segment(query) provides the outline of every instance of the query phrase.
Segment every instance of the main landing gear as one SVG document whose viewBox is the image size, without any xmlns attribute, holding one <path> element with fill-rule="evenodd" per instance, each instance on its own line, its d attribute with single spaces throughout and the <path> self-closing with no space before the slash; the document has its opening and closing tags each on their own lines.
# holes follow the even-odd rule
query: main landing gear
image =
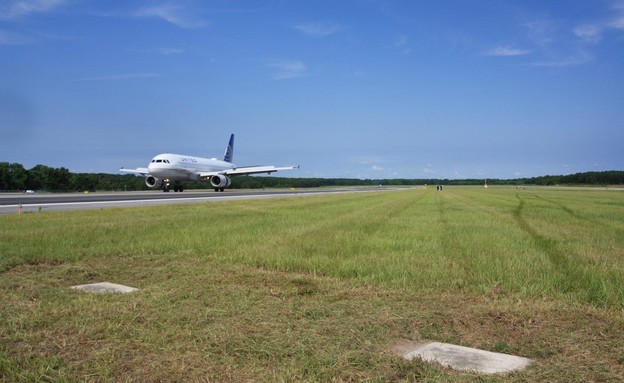
<svg viewBox="0 0 624 383">
<path fill-rule="evenodd" d="M 173 188 L 174 192 L 183 192 L 184 190 L 184 189 L 183 185 L 179 184 L 174 184 Z M 170 191 L 169 184 L 165 184 L 163 187 L 163 192 L 168 192 Z"/>
</svg>

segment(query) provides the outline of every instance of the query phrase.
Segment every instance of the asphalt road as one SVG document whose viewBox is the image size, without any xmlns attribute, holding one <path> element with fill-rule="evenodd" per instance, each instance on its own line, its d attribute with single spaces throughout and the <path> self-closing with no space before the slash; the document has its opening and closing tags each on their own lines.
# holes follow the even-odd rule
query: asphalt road
<svg viewBox="0 0 624 383">
<path fill-rule="evenodd" d="M 304 196 L 318 194 L 345 193 L 390 190 L 390 188 L 372 187 L 369 188 L 304 189 L 300 190 L 262 190 L 250 191 L 228 190 L 224 192 L 204 191 L 185 191 L 181 193 L 156 191 L 133 192 L 93 193 L 37 193 L 33 194 L 11 193 L 0 194 L 0 214 L 18 214 L 20 207 L 22 213 L 52 211 L 101 209 L 116 207 L 149 206 L 154 205 L 204 202 L 230 200 Z"/>
</svg>

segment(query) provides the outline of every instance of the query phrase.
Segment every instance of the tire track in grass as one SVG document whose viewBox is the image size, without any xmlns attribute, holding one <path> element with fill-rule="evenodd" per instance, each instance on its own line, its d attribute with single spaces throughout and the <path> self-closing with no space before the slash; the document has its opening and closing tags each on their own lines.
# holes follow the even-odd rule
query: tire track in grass
<svg viewBox="0 0 624 383">
<path fill-rule="evenodd" d="M 553 204 L 572 217 L 578 220 L 603 227 L 610 227 L 602 222 L 582 216 L 562 203 L 538 195 L 534 195 L 535 198 L 545 202 Z"/>
<path fill-rule="evenodd" d="M 566 213 L 571 217 L 581 222 L 589 224 L 600 228 L 603 230 L 611 230 L 621 235 L 623 232 L 621 228 L 610 222 L 608 223 L 600 220 L 587 217 L 580 214 L 576 211 L 572 209 L 564 204 L 555 200 L 547 198 L 538 195 L 534 195 L 535 198 L 548 203 L 552 204 L 556 206 Z"/>
<path fill-rule="evenodd" d="M 506 276 L 507 268 L 503 270 L 500 265 L 499 254 L 491 251 L 490 240 L 500 235 L 499 231 L 491 232 L 493 219 L 500 220 L 502 216 L 507 222 L 509 218 L 503 213 L 501 213 L 499 205 L 491 202 L 487 204 L 479 203 L 463 190 L 453 193 L 449 192 L 439 196 L 439 219 L 441 226 L 440 232 L 443 249 L 450 264 L 452 272 L 448 274 L 453 279 L 450 285 L 455 288 L 466 288 L 476 291 L 488 291 L 506 281 L 509 288 L 514 283 Z M 502 261 L 509 265 L 508 260 Z M 484 193 L 478 197 L 483 198 Z"/>
<path fill-rule="evenodd" d="M 591 303 L 596 303 L 597 300 L 602 300 L 604 294 L 593 286 L 591 278 L 583 271 L 581 262 L 573 262 L 563 251 L 558 248 L 557 240 L 545 236 L 541 234 L 530 225 L 524 217 L 525 201 L 517 192 L 516 197 L 518 200 L 518 205 L 513 214 L 514 218 L 521 229 L 531 237 L 536 247 L 541 251 L 546 254 L 553 267 L 552 269 L 555 274 L 555 280 L 552 288 L 563 293 L 585 294 L 587 300 Z"/>
<path fill-rule="evenodd" d="M 527 245 L 532 246 L 537 256 L 543 257 L 543 266 L 539 266 L 532 261 L 534 271 L 527 269 L 530 274 L 526 277 L 539 277 L 533 284 L 536 292 L 544 292 L 567 293 L 575 296 L 579 300 L 600 306 L 609 305 L 622 306 L 621 275 L 621 268 L 612 264 L 610 267 L 595 263 L 594 259 L 585 259 L 581 257 L 582 253 L 577 254 L 573 247 L 570 252 L 564 250 L 570 248 L 568 239 L 556 237 L 556 229 L 544 231 L 536 229 L 527 219 L 527 207 L 537 208 L 537 205 L 529 205 L 531 197 L 536 202 L 544 202 L 560 208 L 561 213 L 565 213 L 570 218 L 561 223 L 563 230 L 570 228 L 573 220 L 580 225 L 591 225 L 597 233 L 612 230 L 614 236 L 619 236 L 622 230 L 611 221 L 604 222 L 586 215 L 576 212 L 565 205 L 533 193 L 529 195 L 522 191 L 515 191 L 515 202 L 511 193 L 508 200 L 501 200 L 504 204 L 504 209 L 493 209 L 491 204 L 487 205 L 480 203 L 469 194 L 457 195 L 460 201 L 489 214 L 490 216 L 514 223 L 518 231 L 524 234 Z M 529 262 L 529 258 L 524 261 Z"/>
<path fill-rule="evenodd" d="M 536 251 L 535 255 L 524 253 L 527 248 L 533 248 L 533 238 L 527 235 L 525 230 L 519 228 L 514 219 L 514 210 L 517 206 L 515 199 L 502 188 L 489 190 L 471 188 L 467 189 L 457 189 L 456 193 L 450 194 L 457 205 L 464 210 L 465 214 L 456 217 L 459 221 L 454 225 L 461 249 L 461 258 L 470 286 L 487 292 L 502 289 L 525 294 L 529 291 L 542 291 L 542 288 L 536 289 L 540 284 L 536 263 L 541 261 L 537 258 L 543 255 Z M 452 229 L 455 220 L 449 220 Z M 549 259 L 542 261 L 548 266 Z"/>
<path fill-rule="evenodd" d="M 458 238 L 457 232 L 451 225 L 447 216 L 446 194 L 437 193 L 437 202 L 438 218 L 441 225 L 440 236 L 440 241 L 443 254 L 449 265 L 451 272 L 447 274 L 453 279 L 450 284 L 453 288 L 463 288 L 469 283 L 468 279 L 469 267 L 466 263 L 465 252 L 464 248 Z"/>
<path fill-rule="evenodd" d="M 547 238 L 536 231 L 523 217 L 523 212 L 525 205 L 525 200 L 516 192 L 516 197 L 519 202 L 517 208 L 514 210 L 513 215 L 517 223 L 523 231 L 530 235 L 537 247 L 542 251 L 547 254 L 552 264 L 565 270 L 569 268 L 569 262 L 566 256 L 561 251 L 557 249 L 555 240 Z"/>
<path fill-rule="evenodd" d="M 578 252 L 579 260 L 575 265 L 587 285 L 584 289 L 587 291 L 588 300 L 603 305 L 609 305 L 624 306 L 624 293 L 621 288 L 621 283 L 623 274 L 619 255 L 612 259 L 603 258 L 603 253 L 610 254 L 609 246 L 618 247 L 618 242 L 614 238 L 622 238 L 623 231 L 614 220 L 604 221 L 590 216 L 597 216 L 598 212 L 592 207 L 591 213 L 584 215 L 572 209 L 563 203 L 555 200 L 536 195 L 535 198 L 555 206 L 565 213 L 580 226 L 584 227 L 582 236 L 576 235 L 575 240 L 582 241 L 594 250 L 599 248 L 600 253 L 599 258 L 593 258 L 590 251 Z"/>
</svg>

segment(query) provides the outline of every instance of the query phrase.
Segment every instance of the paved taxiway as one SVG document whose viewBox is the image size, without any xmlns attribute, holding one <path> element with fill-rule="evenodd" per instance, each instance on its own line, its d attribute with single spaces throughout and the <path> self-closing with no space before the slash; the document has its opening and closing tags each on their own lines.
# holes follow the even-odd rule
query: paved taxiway
<svg viewBox="0 0 624 383">
<path fill-rule="evenodd" d="M 156 191 L 133 192 L 93 193 L 44 193 L 28 194 L 14 193 L 0 194 L 0 214 L 17 214 L 21 204 L 22 213 L 49 211 L 78 210 L 99 209 L 117 207 L 146 206 L 154 205 L 205 202 L 229 200 L 286 197 L 292 197 L 319 194 L 365 192 L 385 190 L 390 190 L 394 188 L 376 187 L 369 188 L 304 189 L 300 190 L 262 190 L 250 191 L 228 190 L 222 193 L 211 191 L 186 191 L 181 193 Z"/>
</svg>

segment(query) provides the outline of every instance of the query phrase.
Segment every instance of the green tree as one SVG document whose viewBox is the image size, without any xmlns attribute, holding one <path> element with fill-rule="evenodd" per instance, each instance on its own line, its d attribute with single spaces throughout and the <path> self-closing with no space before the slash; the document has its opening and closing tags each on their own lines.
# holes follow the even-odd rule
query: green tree
<svg viewBox="0 0 624 383">
<path fill-rule="evenodd" d="M 77 173 L 72 176 L 70 181 L 71 189 L 75 191 L 96 191 L 97 179 L 95 175 L 83 173 Z"/>
<path fill-rule="evenodd" d="M 8 165 L 9 182 L 7 186 L 7 190 L 22 190 L 26 189 L 27 173 L 25 169 L 21 164 L 17 163 L 12 163 Z"/>
<path fill-rule="evenodd" d="M 71 174 L 68 169 L 62 167 L 50 170 L 48 178 L 48 189 L 56 191 L 66 191 L 71 190 L 70 180 Z"/>
<path fill-rule="evenodd" d="M 26 186 L 28 189 L 39 190 L 48 190 L 49 178 L 51 168 L 43 165 L 37 165 L 27 171 L 27 177 Z"/>
<path fill-rule="evenodd" d="M 9 163 L 7 162 L 0 162 L 0 190 L 8 190 L 9 188 L 10 179 L 9 168 Z"/>
</svg>

